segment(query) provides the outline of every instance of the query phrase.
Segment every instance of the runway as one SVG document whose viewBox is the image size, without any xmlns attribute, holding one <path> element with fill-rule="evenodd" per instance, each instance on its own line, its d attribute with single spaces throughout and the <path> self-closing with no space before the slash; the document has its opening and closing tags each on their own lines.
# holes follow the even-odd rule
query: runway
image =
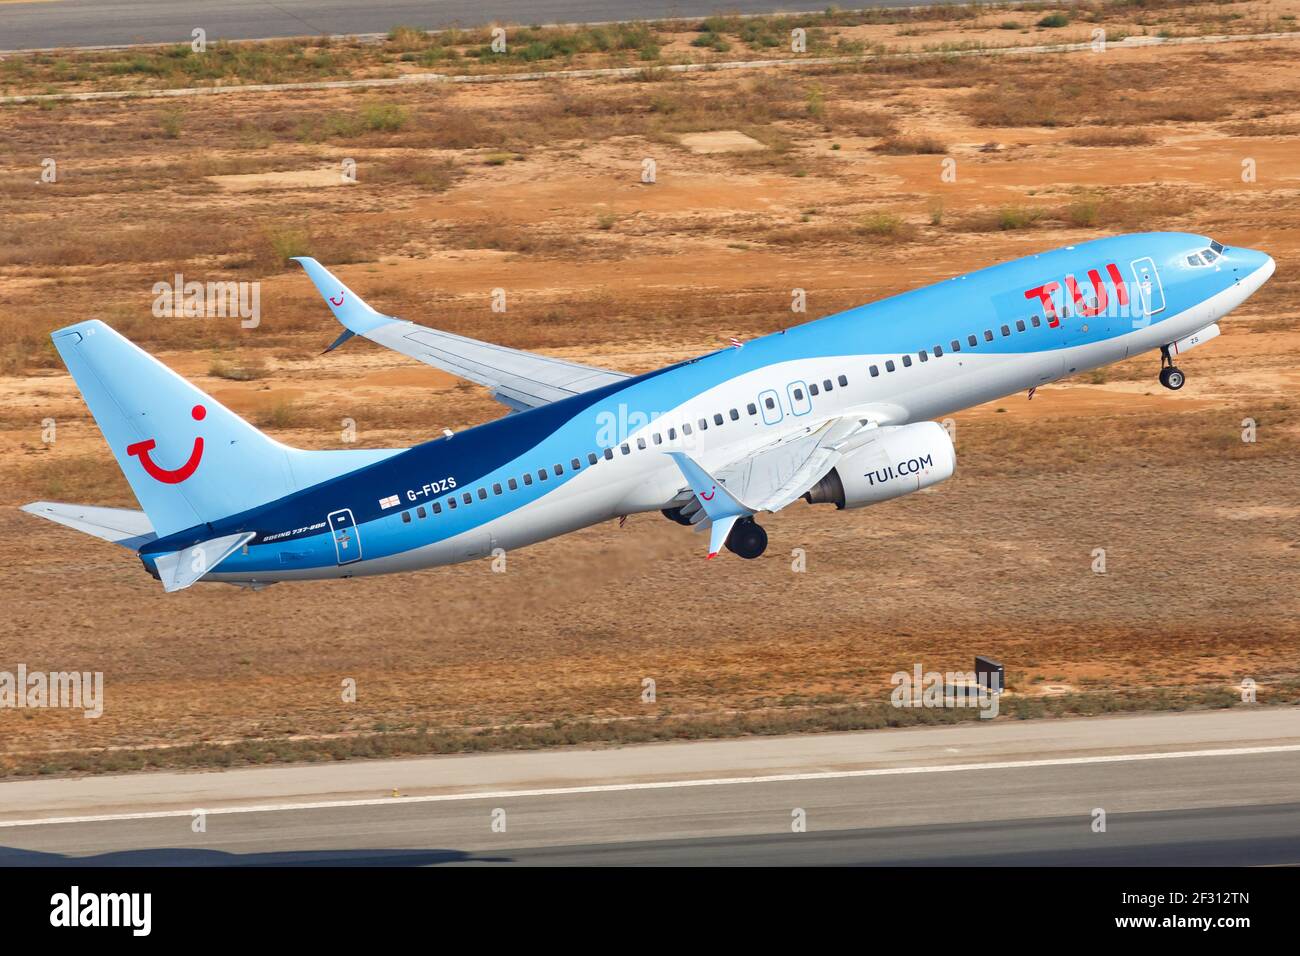
<svg viewBox="0 0 1300 956">
<path fill-rule="evenodd" d="M 542 0 L 381 0 L 359 4 L 350 0 L 281 0 L 273 5 L 254 0 L 45 0 L 29 3 L 0 3 L 0 50 L 22 50 L 80 46 L 112 46 L 149 43 L 190 42 L 192 29 L 202 27 L 210 40 L 235 40 L 301 36 L 384 33 L 400 24 L 429 29 L 479 26 L 493 22 L 523 24 L 565 24 L 703 16 L 717 12 L 748 13 L 821 11 L 826 6 L 804 0 Z M 859 0 L 855 7 L 924 6 L 942 0 Z"/>
<path fill-rule="evenodd" d="M 996 723 L 841 734 L 674 743 L 589 751 L 572 750 L 441 757 L 199 773 L 143 774 L 81 779 L 14 781 L 0 784 L 0 865 L 145 865 L 737 864 L 1300 865 L 1300 709 L 1257 709 L 1199 713 Z M 1095 824 L 1104 810 L 1104 833 Z"/>
</svg>

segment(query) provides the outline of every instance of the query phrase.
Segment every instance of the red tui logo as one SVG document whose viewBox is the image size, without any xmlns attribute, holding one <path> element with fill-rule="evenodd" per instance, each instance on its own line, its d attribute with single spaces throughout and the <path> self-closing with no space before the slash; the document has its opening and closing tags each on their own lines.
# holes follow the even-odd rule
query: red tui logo
<svg viewBox="0 0 1300 956">
<path fill-rule="evenodd" d="M 157 481 L 169 484 L 177 484 L 189 478 L 196 470 L 202 457 L 205 442 L 201 436 L 196 436 L 190 456 L 184 464 L 175 469 L 167 469 L 160 466 L 150 458 L 150 451 L 156 447 L 155 440 L 149 439 L 129 445 L 126 449 L 127 455 L 139 457 L 141 463 L 146 472 Z M 203 420 L 207 414 L 203 405 L 195 405 L 191 411 L 192 417 L 197 421 Z"/>
<path fill-rule="evenodd" d="M 1093 269 L 1088 271 L 1088 278 L 1092 286 L 1094 300 L 1090 305 L 1085 294 L 1072 274 L 1065 277 L 1065 287 L 1073 302 L 1075 314 L 1082 317 L 1092 317 L 1103 313 L 1109 305 L 1109 295 L 1099 270 Z M 1061 290 L 1061 283 L 1053 281 L 1023 292 L 1026 299 L 1039 299 L 1050 328 L 1059 327 L 1060 319 L 1056 304 L 1056 294 Z M 1129 298 L 1122 274 L 1116 264 L 1110 262 L 1105 268 L 1115 291 L 1118 306 L 1128 306 Z"/>
</svg>

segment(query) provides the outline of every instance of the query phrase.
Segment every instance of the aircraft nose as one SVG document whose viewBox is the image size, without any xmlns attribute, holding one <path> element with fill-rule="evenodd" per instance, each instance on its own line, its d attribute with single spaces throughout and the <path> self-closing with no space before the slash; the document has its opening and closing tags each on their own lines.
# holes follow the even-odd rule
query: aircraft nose
<svg viewBox="0 0 1300 956">
<path fill-rule="evenodd" d="M 1258 275 L 1261 283 L 1271 277 L 1275 269 L 1275 263 L 1273 259 L 1268 253 L 1258 250 L 1241 247 L 1232 250 L 1230 256 L 1234 263 L 1234 267 L 1239 273 L 1242 278 Z"/>
</svg>

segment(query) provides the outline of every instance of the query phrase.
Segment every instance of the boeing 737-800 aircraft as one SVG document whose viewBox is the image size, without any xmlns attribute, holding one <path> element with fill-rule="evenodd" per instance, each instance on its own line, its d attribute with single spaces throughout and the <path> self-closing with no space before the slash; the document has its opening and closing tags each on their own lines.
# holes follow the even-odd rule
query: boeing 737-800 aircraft
<svg viewBox="0 0 1300 956">
<path fill-rule="evenodd" d="M 314 259 L 298 259 L 345 329 L 331 349 L 357 335 L 489 388 L 512 411 L 497 420 L 405 449 L 312 451 L 289 448 L 268 437 L 98 320 L 53 332 L 53 339 L 144 511 L 37 502 L 26 511 L 130 548 L 170 592 L 204 580 L 259 587 L 273 582 L 379 574 L 453 563 L 517 548 L 630 513 L 660 510 L 674 521 L 708 530 L 710 558 L 725 548 L 747 559 L 762 555 L 768 538 L 754 518 L 800 499 L 846 509 L 880 502 L 944 481 L 955 469 L 954 447 L 936 417 L 1159 348 L 1162 385 L 1175 390 L 1184 384 L 1176 356 L 1218 335 L 1216 322 L 1260 288 L 1275 270 L 1269 255 L 1191 234 L 1149 233 L 1102 239 L 1000 264 L 637 376 L 567 362 L 438 331 L 377 313 Z"/>
</svg>

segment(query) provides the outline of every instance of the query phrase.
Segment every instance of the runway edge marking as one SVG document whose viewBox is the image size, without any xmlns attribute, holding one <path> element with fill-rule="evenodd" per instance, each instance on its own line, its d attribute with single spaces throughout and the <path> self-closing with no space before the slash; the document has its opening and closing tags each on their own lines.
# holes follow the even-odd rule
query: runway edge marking
<svg viewBox="0 0 1300 956">
<path fill-rule="evenodd" d="M 266 813 L 477 800 L 496 800 L 631 791 L 844 779 L 863 777 L 1102 764 L 1154 760 L 1239 756 L 1300 752 L 1300 744 L 1253 747 L 1111 755 L 1033 760 L 778 774 L 744 777 L 694 779 L 517 790 L 477 792 L 213 808 L 201 810 L 207 814 Z M 129 813 L 0 821 L 0 828 L 190 817 L 200 808 Z"/>
</svg>

